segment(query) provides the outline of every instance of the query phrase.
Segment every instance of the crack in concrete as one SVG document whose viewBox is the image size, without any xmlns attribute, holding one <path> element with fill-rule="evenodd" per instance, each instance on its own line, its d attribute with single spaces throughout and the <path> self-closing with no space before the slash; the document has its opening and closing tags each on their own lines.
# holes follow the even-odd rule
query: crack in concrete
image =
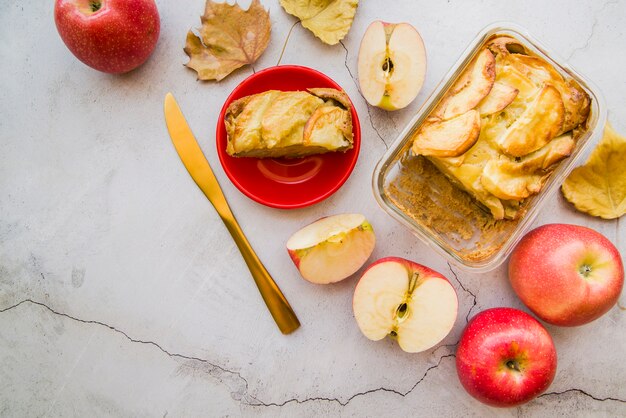
<svg viewBox="0 0 626 418">
<path fill-rule="evenodd" d="M 351 401 L 358 397 L 365 396 L 372 393 L 379 392 L 383 392 L 392 393 L 404 397 L 408 395 L 426 378 L 430 371 L 439 367 L 444 358 L 455 357 L 457 356 L 454 354 L 446 354 L 448 355 L 441 356 L 436 364 L 429 367 L 418 381 L 409 389 L 405 392 L 401 392 L 396 390 L 383 387 L 368 390 L 363 392 L 359 392 L 351 396 L 344 402 L 337 398 L 314 397 L 301 400 L 296 398 L 289 399 L 281 403 L 262 403 L 256 406 L 271 407 L 281 407 L 291 403 L 303 404 L 308 402 L 321 401 L 337 403 L 343 407 L 347 406 Z"/>
<path fill-rule="evenodd" d="M 384 392 L 393 393 L 405 397 L 415 389 L 426 377 L 430 371 L 438 367 L 444 358 L 455 357 L 455 354 L 448 354 L 440 357 L 437 364 L 429 367 L 418 381 L 407 392 L 402 392 L 392 389 L 381 387 L 354 394 L 344 402 L 337 398 L 316 397 L 306 398 L 302 400 L 295 398 L 289 399 L 280 403 L 267 403 L 253 396 L 248 393 L 249 387 L 247 379 L 243 377 L 240 373 L 212 363 L 205 359 L 181 354 L 168 351 L 156 342 L 140 340 L 131 337 L 123 331 L 113 326 L 100 321 L 92 320 L 84 320 L 53 309 L 44 303 L 35 301 L 31 299 L 25 299 L 11 306 L 0 310 L 0 314 L 9 311 L 27 303 L 41 307 L 55 315 L 60 316 L 82 323 L 102 326 L 122 335 L 131 342 L 154 346 L 169 357 L 183 359 L 202 363 L 222 372 L 227 373 L 241 380 L 244 385 L 244 390 L 231 392 L 231 397 L 236 400 L 251 406 L 271 407 L 273 406 L 280 407 L 290 403 L 295 402 L 299 404 L 316 401 L 320 401 L 335 402 L 344 407 L 355 398 L 377 392 Z M 217 378 L 220 383 L 225 384 L 221 379 Z"/>
<path fill-rule="evenodd" d="M 599 15 L 609 7 L 609 6 L 614 5 L 619 3 L 619 0 L 614 0 L 612 1 L 607 1 L 604 6 L 595 13 L 593 22 L 590 33 L 587 38 L 584 44 L 579 47 L 574 48 L 568 56 L 566 61 L 568 61 L 578 52 L 586 50 L 590 45 L 592 39 L 595 33 L 596 28 L 599 23 L 598 15 Z"/>
<path fill-rule="evenodd" d="M 131 337 L 123 331 L 113 326 L 100 321 L 92 320 L 84 320 L 56 310 L 43 303 L 28 298 L 6 308 L 0 309 L 0 313 L 4 313 L 28 303 L 44 308 L 52 314 L 85 324 L 98 325 L 109 329 L 123 336 L 131 342 L 153 346 L 169 357 L 182 359 L 201 363 L 209 366 L 213 369 L 229 374 L 243 382 L 245 390 L 237 392 L 231 392 L 231 398 L 253 407 L 281 407 L 294 402 L 298 404 L 320 401 L 336 403 L 344 407 L 356 398 L 379 392 L 386 392 L 405 397 L 414 391 L 425 379 L 431 371 L 439 367 L 444 359 L 457 357 L 454 353 L 440 356 L 437 363 L 427 368 L 423 375 L 411 388 L 404 392 L 383 387 L 376 388 L 353 394 L 343 403 L 339 398 L 313 397 L 302 399 L 292 398 L 280 403 L 266 403 L 248 393 L 249 387 L 248 380 L 238 372 L 224 368 L 205 359 L 168 351 L 156 342 L 136 339 Z M 599 402 L 610 401 L 626 403 L 623 399 L 612 397 L 599 398 L 581 389 L 574 388 L 559 392 L 551 392 L 542 394 L 538 397 L 558 396 L 573 392 L 581 394 Z M 463 289 L 476 298 L 474 294 L 469 291 L 459 282 Z M 455 272 L 450 268 L 458 282 Z M 217 378 L 220 383 L 225 384 L 221 379 Z"/>
<path fill-rule="evenodd" d="M 357 393 L 351 396 L 344 402 L 337 398 L 313 397 L 302 400 L 295 398 L 289 399 L 280 403 L 267 403 L 253 396 L 248 393 L 249 387 L 248 381 L 240 373 L 212 363 L 205 359 L 197 357 L 171 352 L 165 349 L 156 342 L 140 340 L 131 337 L 123 331 L 113 326 L 100 321 L 92 320 L 84 320 L 56 310 L 41 302 L 38 302 L 31 299 L 25 299 L 11 306 L 0 310 L 0 314 L 28 303 L 44 308 L 53 314 L 60 316 L 82 323 L 102 326 L 122 335 L 130 342 L 151 345 L 155 347 L 169 357 L 183 359 L 202 363 L 222 372 L 227 373 L 241 380 L 245 386 L 243 391 L 235 391 L 231 393 L 231 397 L 236 400 L 251 406 L 273 407 L 272 406 L 280 407 L 293 402 L 300 404 L 309 402 L 318 401 L 336 402 L 342 406 L 345 406 L 355 398 L 376 392 L 384 392 L 393 393 L 404 397 L 413 391 L 426 377 L 431 370 L 438 367 L 443 359 L 449 357 L 455 357 L 455 354 L 450 354 L 440 357 L 438 363 L 428 368 L 423 375 L 409 390 L 404 393 L 396 390 L 382 387 Z M 222 380 L 218 378 L 219 383 L 225 384 Z"/>
<path fill-rule="evenodd" d="M 449 262 L 447 262 L 449 269 L 451 273 L 464 291 L 469 294 L 473 297 L 473 304 L 471 308 L 468 310 L 465 320 L 467 324 L 469 320 L 469 316 L 474 308 L 477 306 L 477 298 L 475 294 L 463 285 L 461 281 L 459 280 L 457 275 L 456 273 Z"/>
<path fill-rule="evenodd" d="M 345 52 L 344 65 L 358 90 L 360 95 L 364 98 L 360 88 L 358 81 L 353 74 L 348 64 L 348 58 L 349 52 L 342 40 L 339 42 L 343 48 Z M 374 124 L 369 103 L 364 99 L 366 106 L 368 114 L 368 119 L 372 128 L 376 133 L 379 138 L 384 145 L 386 149 L 389 149 L 389 146 L 383 137 L 378 129 Z"/>
<path fill-rule="evenodd" d="M 559 392 L 551 392 L 545 393 L 539 396 L 539 398 L 543 397 L 552 396 L 558 396 L 569 393 L 575 392 L 588 397 L 596 401 L 602 402 L 607 401 L 611 401 L 623 403 L 626 403 L 626 400 L 612 397 L 599 398 L 581 389 L 575 388 L 571 388 L 573 389 L 569 389 Z"/>
<path fill-rule="evenodd" d="M 345 52 L 344 65 L 347 70 L 357 89 L 361 95 L 362 97 L 362 93 L 360 89 L 360 86 L 357 79 L 353 74 L 349 66 L 348 65 L 348 58 L 349 52 L 343 41 L 339 41 L 340 44 L 343 48 Z"/>
<path fill-rule="evenodd" d="M 39 306 L 56 315 L 60 316 L 82 323 L 87 324 L 100 325 L 120 334 L 131 342 L 136 343 L 151 345 L 155 347 L 169 357 L 182 359 L 199 362 L 209 366 L 214 369 L 234 376 L 243 381 L 245 388 L 245 392 L 247 392 L 249 386 L 247 381 L 239 372 L 233 371 L 212 363 L 207 360 L 198 357 L 185 355 L 168 351 L 156 342 L 150 341 L 139 340 L 131 337 L 123 331 L 111 325 L 95 320 L 85 320 L 77 318 L 65 313 L 54 310 L 46 304 L 29 299 L 25 299 L 11 306 L 0 310 L 0 314 L 16 308 L 26 303 L 28 303 Z M 231 395 L 234 399 L 236 399 L 234 391 Z M 219 382 L 225 384 L 222 380 L 218 378 Z"/>
<path fill-rule="evenodd" d="M 378 129 L 374 124 L 373 121 L 369 104 L 366 104 L 367 108 L 368 116 L 369 121 L 371 126 L 374 130 L 379 138 L 383 143 L 386 149 L 388 150 L 389 146 L 382 136 Z"/>
</svg>

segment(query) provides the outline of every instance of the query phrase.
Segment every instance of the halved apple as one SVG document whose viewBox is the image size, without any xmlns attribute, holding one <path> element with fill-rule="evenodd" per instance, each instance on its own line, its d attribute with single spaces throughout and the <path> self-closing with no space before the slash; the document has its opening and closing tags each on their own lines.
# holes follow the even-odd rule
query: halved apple
<svg viewBox="0 0 626 418">
<path fill-rule="evenodd" d="M 519 90 L 506 84 L 495 81 L 490 92 L 478 105 L 478 110 L 481 116 L 490 115 L 501 111 L 505 108 L 517 97 Z"/>
<path fill-rule="evenodd" d="M 481 125 L 480 115 L 476 110 L 469 110 L 468 112 L 449 120 L 426 123 L 420 129 L 415 136 L 412 148 L 414 153 L 418 155 L 445 157 L 455 157 L 461 155 L 474 145 L 479 138 Z"/>
<path fill-rule="evenodd" d="M 539 149 L 544 146 L 559 133 L 563 124 L 565 111 L 563 101 L 559 92 L 556 88 L 548 84 L 540 90 L 524 112 L 517 118 L 502 136 L 496 139 L 497 144 L 506 153 L 515 157 L 521 157 Z"/>
<path fill-rule="evenodd" d="M 475 108 L 489 93 L 494 85 L 496 74 L 495 67 L 496 63 L 493 55 L 489 50 L 485 49 L 475 58 L 470 70 L 464 72 L 464 74 L 453 86 L 449 92 L 449 96 L 440 106 L 441 111 L 437 112 L 445 119 L 450 119 L 458 115 L 464 114 L 469 110 Z"/>
<path fill-rule="evenodd" d="M 389 257 L 378 260 L 368 267 L 357 284 L 353 299 L 353 308 L 356 321 L 361 331 L 368 339 L 376 341 L 388 336 L 396 339 L 403 351 L 414 353 L 429 349 L 445 338 L 452 328 L 457 317 L 458 303 L 456 292 L 448 280 L 442 275 L 420 264 L 399 257 Z"/>
<path fill-rule="evenodd" d="M 396 24 L 379 21 L 374 21 L 368 27 L 361 41 L 358 58 L 358 78 L 361 92 L 366 100 L 372 105 L 380 107 L 386 110 L 397 110 L 405 107 L 413 101 L 419 92 L 424 82 L 426 67 L 426 53 L 422 38 L 414 27 L 407 23 Z"/>
<path fill-rule="evenodd" d="M 362 214 L 339 214 L 332 216 L 326 217 L 304 227 L 291 236 L 286 245 L 289 254 L 304 279 L 317 284 L 326 284 L 335 282 L 345 279 L 357 271 L 371 255 L 375 245 L 375 236 L 372 226 Z"/>
</svg>

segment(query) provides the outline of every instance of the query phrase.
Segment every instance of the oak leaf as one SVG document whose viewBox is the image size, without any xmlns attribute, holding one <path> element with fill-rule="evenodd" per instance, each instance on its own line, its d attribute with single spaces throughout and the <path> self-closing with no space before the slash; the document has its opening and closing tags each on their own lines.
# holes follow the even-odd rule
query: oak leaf
<svg viewBox="0 0 626 418">
<path fill-rule="evenodd" d="M 358 0 L 280 0 L 280 3 L 286 12 L 300 19 L 303 27 L 308 28 L 311 32 L 325 43 L 332 45 L 336 44 L 345 37 L 351 27 L 356 11 L 358 4 Z"/>
<path fill-rule="evenodd" d="M 200 80 L 221 80 L 235 70 L 245 65 L 254 63 L 265 50 L 269 42 L 271 25 L 268 12 L 261 5 L 259 0 L 253 0 L 248 10 L 244 10 L 237 4 L 217 3 L 211 0 L 206 0 L 205 14 L 201 17 L 202 27 L 198 30 L 200 37 L 189 30 L 184 51 L 190 58 L 186 66 L 196 71 Z"/>
<path fill-rule="evenodd" d="M 593 151 L 587 162 L 583 165 L 574 169 L 562 185 L 562 191 L 565 197 L 569 201 L 580 211 L 607 219 L 617 218 L 626 213 L 626 138 L 620 135 L 607 123 L 602 140 Z"/>
</svg>

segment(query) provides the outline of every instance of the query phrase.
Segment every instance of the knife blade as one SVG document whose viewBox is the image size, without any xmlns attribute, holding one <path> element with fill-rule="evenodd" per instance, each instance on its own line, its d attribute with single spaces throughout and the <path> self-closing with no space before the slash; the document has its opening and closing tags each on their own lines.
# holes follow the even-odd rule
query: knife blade
<svg viewBox="0 0 626 418">
<path fill-rule="evenodd" d="M 172 142 L 181 160 L 194 181 L 202 191 L 214 207 L 233 238 L 243 257 L 260 292 L 263 299 L 280 330 L 284 334 L 288 334 L 296 330 L 300 325 L 295 313 L 279 288 L 250 245 L 233 214 L 213 172 L 184 117 L 172 93 L 167 93 L 164 103 L 164 108 L 166 123 Z"/>
</svg>

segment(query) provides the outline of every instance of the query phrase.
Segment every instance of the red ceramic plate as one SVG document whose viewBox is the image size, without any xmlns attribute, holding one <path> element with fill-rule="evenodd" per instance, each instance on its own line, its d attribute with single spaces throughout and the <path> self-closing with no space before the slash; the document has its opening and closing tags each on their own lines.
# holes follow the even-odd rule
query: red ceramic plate
<svg viewBox="0 0 626 418">
<path fill-rule="evenodd" d="M 339 85 L 325 75 L 313 69 L 300 66 L 285 65 L 270 68 L 257 72 L 246 79 L 235 88 L 225 102 L 219 117 L 216 134 L 218 155 L 223 168 L 228 177 L 239 190 L 252 199 L 267 206 L 285 209 L 301 208 L 320 202 L 338 190 L 349 177 L 356 163 L 360 147 L 360 127 L 357 113 L 352 105 L 352 114 L 354 139 L 353 148 L 344 153 L 339 152 L 310 156 L 298 159 L 273 159 L 235 158 L 226 154 L 227 136 L 223 120 L 227 109 L 231 102 L 245 96 L 273 89 L 286 91 L 303 90 L 316 87 L 327 87 L 341 89 Z"/>
</svg>

